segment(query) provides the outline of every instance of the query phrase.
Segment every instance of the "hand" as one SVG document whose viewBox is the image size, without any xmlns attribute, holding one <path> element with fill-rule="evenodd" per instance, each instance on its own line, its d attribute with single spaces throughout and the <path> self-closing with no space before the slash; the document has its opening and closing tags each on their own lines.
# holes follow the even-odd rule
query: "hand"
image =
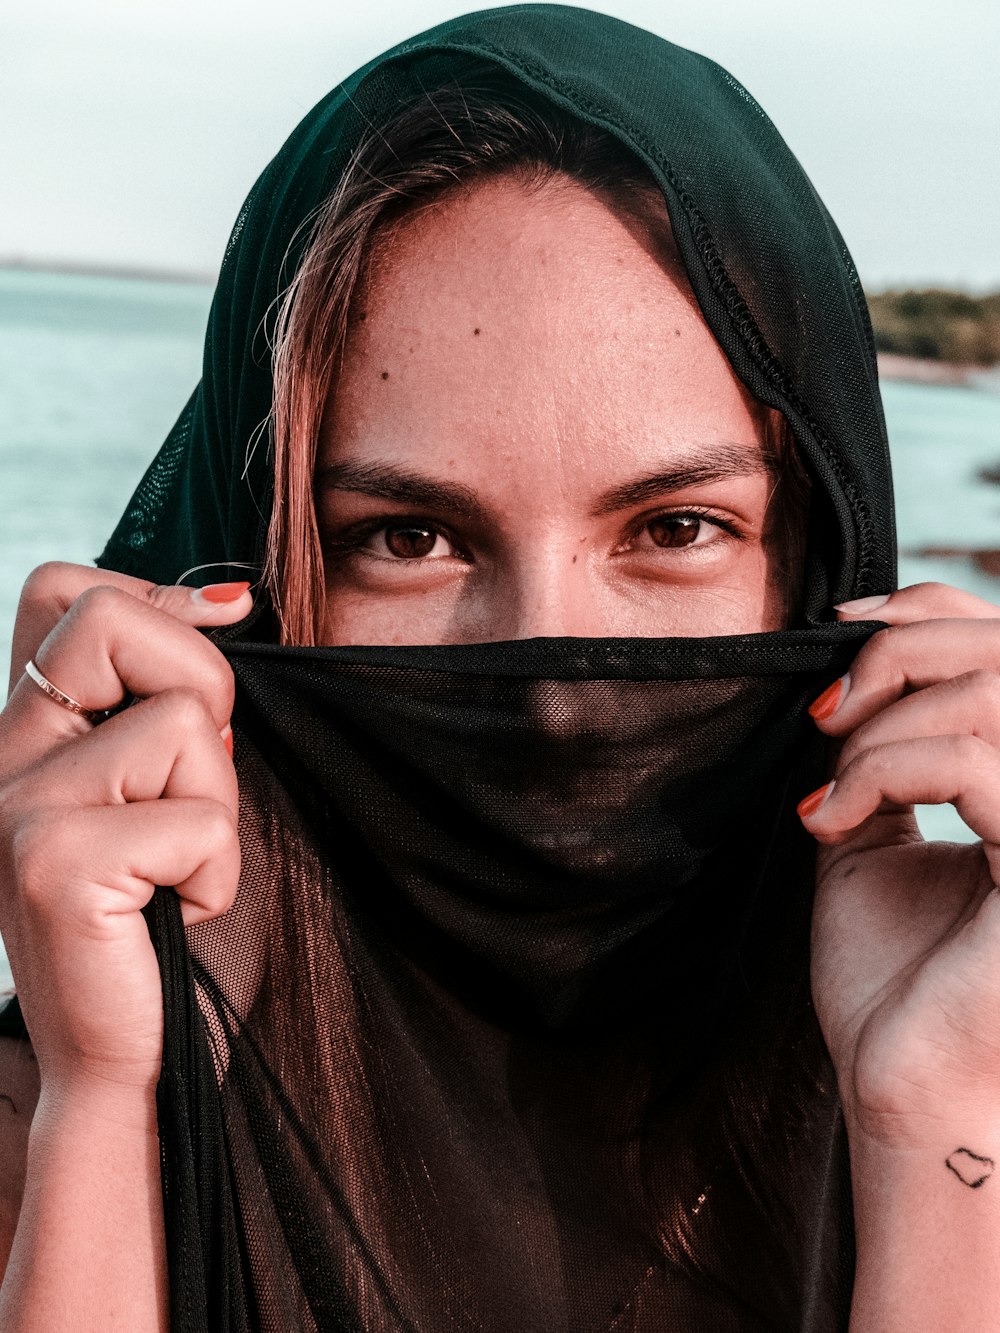
<svg viewBox="0 0 1000 1333">
<path fill-rule="evenodd" d="M 24 588 L 15 629 L 11 695 L 0 717 L 0 924 L 44 1086 L 105 1086 L 149 1091 L 156 1086 L 162 1043 L 162 998 L 157 962 L 141 912 L 158 884 L 176 886 L 185 924 L 211 919 L 228 909 L 234 898 L 239 864 L 236 779 L 231 759 L 232 674 L 223 656 L 195 627 L 233 622 L 248 613 L 252 600 L 245 590 L 229 601 L 212 602 L 184 587 L 160 587 L 118 574 L 65 564 L 49 564 L 35 571 Z M 91 709 L 112 709 L 131 693 L 138 702 L 96 727 L 51 700 L 22 671 L 29 657 L 56 686 Z"/>
<path fill-rule="evenodd" d="M 870 1138 L 899 1148 L 931 1141 L 939 1125 L 963 1122 L 995 1125 L 1000 1115 L 1000 890 L 1000 753 L 1000 608 L 944 584 L 921 584 L 894 593 L 881 607 L 840 614 L 843 620 L 876 618 L 890 623 L 861 649 L 841 690 L 825 701 L 836 706 L 816 724 L 840 744 L 832 786 L 799 807 L 806 827 L 821 843 L 813 931 L 813 990 L 819 1018 L 835 1065 L 848 1121 Z M 973 845 L 924 842 L 916 825 L 912 805 L 951 802 L 982 842 Z"/>
</svg>

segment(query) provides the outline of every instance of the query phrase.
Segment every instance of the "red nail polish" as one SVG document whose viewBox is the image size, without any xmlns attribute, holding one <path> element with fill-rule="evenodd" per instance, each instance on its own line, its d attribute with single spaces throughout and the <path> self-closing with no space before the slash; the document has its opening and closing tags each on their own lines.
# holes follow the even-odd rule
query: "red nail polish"
<svg viewBox="0 0 1000 1333">
<path fill-rule="evenodd" d="M 234 748 L 233 734 L 231 726 L 228 724 L 220 733 L 230 758 L 233 758 Z"/>
<path fill-rule="evenodd" d="M 235 601 L 249 589 L 249 582 L 230 582 L 207 585 L 195 591 L 198 599 L 213 604 L 223 604 Z"/>
<path fill-rule="evenodd" d="M 834 785 L 832 780 L 802 799 L 796 807 L 798 815 L 802 818 L 808 818 L 814 815 L 827 798 Z"/>
<path fill-rule="evenodd" d="M 839 678 L 818 696 L 808 708 L 808 712 L 813 719 L 819 721 L 826 720 L 835 712 L 839 705 L 844 691 L 844 678 Z"/>
</svg>

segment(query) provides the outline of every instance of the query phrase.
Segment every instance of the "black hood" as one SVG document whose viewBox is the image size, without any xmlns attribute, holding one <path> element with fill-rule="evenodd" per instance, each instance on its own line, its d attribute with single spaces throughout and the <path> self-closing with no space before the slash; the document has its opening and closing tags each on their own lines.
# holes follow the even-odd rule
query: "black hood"
<svg viewBox="0 0 1000 1333">
<path fill-rule="evenodd" d="M 224 258 L 209 323 L 202 380 L 133 498 L 98 563 L 165 584 L 203 563 L 259 560 L 271 488 L 266 426 L 273 393 L 267 335 L 277 296 L 293 273 L 311 214 L 329 196 L 362 134 L 402 104 L 461 78 L 472 60 L 489 60 L 561 108 L 616 135 L 650 170 L 662 188 L 680 255 L 706 321 L 750 393 L 785 414 L 814 483 L 805 612 L 810 620 L 828 618 L 831 603 L 893 589 L 895 577 L 895 535 L 889 458 L 869 319 L 857 273 L 839 231 L 803 170 L 752 95 L 730 74 L 710 60 L 614 18 L 569 6 L 523 5 L 480 12 L 447 22 L 392 49 L 345 80 L 308 113 L 255 184 L 241 211 Z"/>
</svg>

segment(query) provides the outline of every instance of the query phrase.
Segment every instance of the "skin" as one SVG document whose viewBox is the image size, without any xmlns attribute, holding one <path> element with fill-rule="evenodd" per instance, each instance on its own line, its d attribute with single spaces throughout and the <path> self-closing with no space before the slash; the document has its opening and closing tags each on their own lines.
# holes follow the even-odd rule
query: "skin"
<svg viewBox="0 0 1000 1333">
<path fill-rule="evenodd" d="M 564 635 L 724 634 L 779 626 L 782 614 L 765 527 L 775 480 L 764 447 L 764 410 L 748 396 L 704 323 L 668 243 L 661 202 L 658 232 L 638 225 L 569 179 L 532 191 L 503 178 L 485 183 L 405 220 L 382 245 L 354 306 L 342 370 L 324 422 L 317 464 L 317 515 L 326 558 L 328 607 L 325 638 L 331 643 L 447 643 Z M 389 544 L 408 529 L 434 541 L 424 558 L 400 558 Z M 722 475 L 697 479 L 714 461 Z M 416 494 L 403 499 L 400 471 Z M 684 529 L 695 538 L 688 546 L 676 544 Z"/>
<path fill-rule="evenodd" d="M 813 988 L 817 1010 L 838 1076 L 848 1130 L 859 1246 L 851 1333 L 917 1328 L 989 1331 L 1000 1324 L 1000 1177 L 968 1185 L 1000 1161 L 1000 853 L 1000 611 L 990 603 L 945 585 L 925 584 L 900 590 L 875 611 L 860 610 L 890 623 L 856 657 L 838 707 L 817 725 L 840 744 L 832 789 L 806 825 L 821 844 L 813 928 Z M 982 841 L 974 846 L 924 842 L 916 828 L 912 804 L 951 802 Z"/>
<path fill-rule="evenodd" d="M 769 628 L 780 622 L 762 417 L 730 372 L 658 239 L 575 186 L 531 192 L 509 182 L 459 196 L 407 223 L 378 257 L 356 310 L 337 393 L 328 410 L 317 468 L 317 514 L 328 557 L 328 642 L 449 642 L 543 634 L 705 634 Z M 187 922 L 218 917 L 231 905 L 237 884 L 236 783 L 224 736 L 233 700 L 228 665 L 195 627 L 236 621 L 251 608 L 248 594 L 208 608 L 181 588 L 162 588 L 104 571 L 50 564 L 28 581 L 16 627 L 12 694 L 0 720 L 0 920 L 32 1035 L 36 1068 L 22 1045 L 0 1041 L 0 1111 L 14 1129 L 0 1141 L 0 1253 L 14 1241 L 0 1297 L 3 1329 L 167 1329 L 154 1095 L 162 1026 L 157 969 L 139 912 L 157 882 L 177 884 Z M 821 844 L 813 950 L 815 1000 L 839 1078 L 850 1142 L 859 1235 L 853 1333 L 921 1328 L 996 1329 L 1000 1316 L 1000 1179 L 971 1190 L 945 1161 L 1000 1160 L 1000 896 L 991 888 L 1000 873 L 1000 618 L 997 608 L 940 584 L 897 592 L 876 613 L 891 624 L 858 653 L 842 703 L 817 725 L 839 744 L 833 792 L 805 822 Z M 911 804 L 953 800 L 984 843 L 962 848 L 921 843 Z M 128 689 L 141 701 L 97 729 L 54 704 L 20 673 L 29 655 L 56 684 L 93 709 L 114 706 Z M 694 506 L 742 533 L 680 547 L 655 541 Z M 661 481 L 724 444 L 736 474 Z M 419 505 L 386 478 L 402 467 L 425 478 Z M 463 487 L 459 506 L 428 502 L 426 481 Z M 623 489 L 657 472 L 640 496 Z"/>
</svg>

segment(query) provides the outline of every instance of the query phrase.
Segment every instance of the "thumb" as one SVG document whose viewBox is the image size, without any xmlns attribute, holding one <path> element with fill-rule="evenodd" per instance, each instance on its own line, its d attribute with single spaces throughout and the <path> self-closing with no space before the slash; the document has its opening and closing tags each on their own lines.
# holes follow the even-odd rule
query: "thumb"
<svg viewBox="0 0 1000 1333">
<path fill-rule="evenodd" d="M 157 609 L 168 613 L 183 623 L 202 628 L 233 623 L 247 615 L 252 607 L 253 601 L 248 580 L 208 584 L 194 588 L 181 585 L 149 585 L 139 596 Z"/>
</svg>

